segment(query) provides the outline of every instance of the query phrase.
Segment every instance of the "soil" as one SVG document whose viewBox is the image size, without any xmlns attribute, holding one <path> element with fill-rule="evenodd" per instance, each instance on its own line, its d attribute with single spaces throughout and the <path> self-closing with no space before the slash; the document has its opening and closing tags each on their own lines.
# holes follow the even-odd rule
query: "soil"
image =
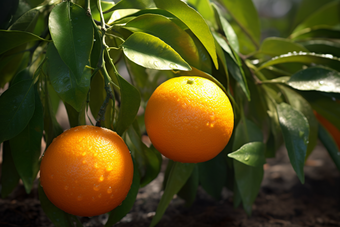
<svg viewBox="0 0 340 227">
<path fill-rule="evenodd" d="M 296 227 L 304 226 L 319 227 L 331 227 L 340 226 L 340 174 L 324 148 L 319 144 L 308 160 L 305 167 L 305 183 L 301 184 L 290 164 L 285 149 L 279 150 L 276 159 L 267 159 L 268 163 L 264 166 L 265 174 L 260 192 L 253 206 L 252 216 L 248 217 L 242 208 L 233 208 L 232 193 L 226 189 L 222 191 L 222 198 L 219 202 L 215 200 L 199 188 L 195 202 L 191 207 L 185 207 L 184 201 L 175 197 L 170 204 L 163 217 L 157 227 L 220 227 L 224 226 L 239 227 L 279 227 L 283 226 Z M 41 209 L 36 186 L 30 194 L 26 194 L 21 183 L 6 199 L 0 199 L 0 227 L 7 227 L 46 227 L 53 226 Z M 163 171 L 153 182 L 140 190 L 133 208 L 115 227 L 145 227 L 149 226 L 161 196 L 161 186 L 163 178 Z M 96 216 L 96 217 L 80 219 L 84 226 L 92 227 L 103 226 L 107 219 L 107 215 Z"/>
</svg>

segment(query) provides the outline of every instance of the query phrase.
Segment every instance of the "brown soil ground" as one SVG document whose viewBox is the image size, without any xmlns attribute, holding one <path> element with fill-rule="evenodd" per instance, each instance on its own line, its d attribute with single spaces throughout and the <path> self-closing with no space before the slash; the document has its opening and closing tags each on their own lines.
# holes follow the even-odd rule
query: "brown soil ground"
<svg viewBox="0 0 340 227">
<path fill-rule="evenodd" d="M 305 167 L 306 181 L 303 185 L 299 182 L 290 164 L 284 149 L 280 150 L 276 158 L 267 160 L 268 164 L 264 166 L 265 174 L 260 193 L 253 206 L 253 214 L 249 218 L 241 208 L 233 209 L 232 192 L 225 189 L 222 194 L 222 200 L 216 201 L 199 188 L 196 200 L 192 206 L 188 208 L 184 206 L 184 201 L 179 198 L 174 198 L 157 227 L 220 227 L 224 226 L 257 227 L 279 227 L 283 226 L 298 227 L 302 226 L 319 227 L 331 227 L 340 226 L 340 174 L 324 148 L 319 144 L 307 162 Z M 41 209 L 36 188 L 28 196 L 25 192 L 23 186 L 19 185 L 7 199 L 0 199 L 0 227 L 13 227 L 17 226 L 24 227 L 44 227 L 53 226 Z M 153 182 L 140 190 L 133 208 L 115 227 L 145 227 L 149 226 L 161 196 L 161 185 L 163 177 L 163 171 Z M 107 219 L 107 214 L 91 218 L 80 218 L 85 226 L 92 227 L 103 226 Z"/>
</svg>

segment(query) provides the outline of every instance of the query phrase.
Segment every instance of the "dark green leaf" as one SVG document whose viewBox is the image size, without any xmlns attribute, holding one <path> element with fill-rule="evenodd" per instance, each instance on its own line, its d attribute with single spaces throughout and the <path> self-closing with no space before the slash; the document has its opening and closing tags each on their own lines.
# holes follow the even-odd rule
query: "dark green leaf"
<svg viewBox="0 0 340 227">
<path fill-rule="evenodd" d="M 258 46 L 259 44 L 261 34 L 260 27 L 260 22 L 258 14 L 256 9 L 253 3 L 253 1 L 249 0 L 237 1 L 219 0 L 226 8 L 230 14 L 236 22 L 242 29 L 252 41 L 255 46 Z"/>
<path fill-rule="evenodd" d="M 1 176 L 1 197 L 4 198 L 8 196 L 14 189 L 18 184 L 20 179 L 20 176 L 17 171 L 15 166 L 11 152 L 9 141 L 4 141 L 3 144 L 2 151 L 2 155 Z"/>
<path fill-rule="evenodd" d="M 31 191 L 32 187 L 40 166 L 39 159 L 41 152 L 41 141 L 43 134 L 44 125 L 43 124 L 43 107 L 40 100 L 39 94 L 36 91 L 35 100 L 35 107 L 33 116 L 24 130 L 16 136 L 10 140 L 10 143 L 12 155 L 16 168 L 22 180 L 28 195 Z"/>
<path fill-rule="evenodd" d="M 250 142 L 262 142 L 263 140 L 263 136 L 260 128 L 255 124 L 251 121 L 245 118 L 241 120 L 240 120 L 234 132 L 235 133 L 235 137 L 232 150 L 235 151 L 239 149 L 245 144 L 249 143 Z"/>
<path fill-rule="evenodd" d="M 332 138 L 331 134 L 321 125 L 319 125 L 319 130 L 318 132 L 319 138 L 327 150 L 334 163 L 340 172 L 340 154 L 339 149 L 337 145 L 334 140 L 336 138 Z M 337 137 L 336 139 L 338 139 Z"/>
<path fill-rule="evenodd" d="M 340 20 L 339 19 L 339 13 L 338 11 L 340 6 L 340 2 L 336 0 L 329 3 L 320 8 L 308 17 L 295 29 L 293 33 L 294 33 L 303 29 L 312 27 L 318 25 L 328 25 L 333 26 L 339 24 Z"/>
<path fill-rule="evenodd" d="M 250 216 L 251 214 L 252 209 L 252 205 L 256 198 L 259 192 L 264 173 L 263 168 L 263 166 L 260 166 L 254 167 L 246 165 L 234 159 L 233 161 L 235 172 L 235 176 L 237 184 L 238 189 L 242 199 L 243 207 L 248 215 Z"/>
<path fill-rule="evenodd" d="M 100 109 L 103 104 L 107 94 L 104 87 L 105 85 L 104 79 L 101 73 L 98 73 L 92 77 L 91 83 L 90 96 L 90 100 L 89 104 L 90 106 L 91 112 L 95 119 L 97 119 Z M 101 126 L 108 128 L 112 128 L 113 118 L 113 110 L 114 112 L 113 100 L 110 99 L 110 100 L 106 108 L 105 117 L 105 121 L 101 122 Z"/>
<path fill-rule="evenodd" d="M 201 67 L 204 60 L 200 54 L 197 46 L 196 46 L 194 41 L 188 33 L 181 29 L 178 25 L 168 18 L 164 16 L 160 15 L 150 14 L 145 14 L 134 19 L 128 22 L 124 27 L 134 32 L 144 32 L 150 34 L 159 38 L 175 50 L 186 62 L 195 67 L 203 70 L 205 69 Z"/>
<path fill-rule="evenodd" d="M 35 96 L 33 86 L 33 82 L 30 78 L 29 80 L 24 80 L 13 85 L 0 96 L 0 142 L 10 139 L 19 134 L 28 124 L 33 115 L 35 107 Z"/>
<path fill-rule="evenodd" d="M 279 86 L 280 89 L 284 94 L 289 104 L 295 109 L 299 111 L 305 116 L 308 121 L 309 127 L 309 133 L 308 144 L 307 148 L 306 159 L 308 158 L 310 154 L 314 149 L 317 143 L 318 131 L 318 122 L 309 103 L 299 94 L 293 90 L 283 86 Z"/>
<path fill-rule="evenodd" d="M 289 53 L 275 57 L 261 65 L 259 69 L 259 70 L 267 67 L 270 66 L 278 64 L 285 63 L 297 62 L 309 64 L 316 64 L 325 65 L 336 70 L 340 70 L 340 59 L 333 56 L 334 55 L 326 54 L 319 54 L 303 52 L 292 52 L 294 53 Z"/>
<path fill-rule="evenodd" d="M 259 191 L 263 176 L 263 169 L 262 165 L 255 167 L 249 166 L 242 163 L 234 159 L 233 162 L 235 175 L 235 179 L 236 183 L 234 186 L 235 200 L 234 204 L 236 207 L 239 196 L 242 200 L 243 206 L 248 215 L 252 214 L 251 213 L 251 207 Z M 244 118 L 240 120 L 240 121 L 234 131 L 235 137 L 233 144 L 232 150 L 235 151 L 241 148 L 245 144 L 252 142 L 258 142 L 262 143 L 263 139 L 263 136 L 260 128 L 248 119 Z M 262 151 L 264 155 L 264 148 Z M 262 152 L 259 149 L 258 152 Z"/>
<path fill-rule="evenodd" d="M 153 69 L 162 70 L 191 70 L 191 68 L 176 51 L 162 40 L 154 36 L 144 33 L 140 32 L 136 32 L 127 39 L 122 46 L 125 55 L 132 61 L 144 67 Z"/>
<path fill-rule="evenodd" d="M 101 37 L 97 28 L 95 24 L 93 24 L 94 34 L 94 40 L 93 47 L 91 51 L 90 62 L 92 68 L 97 68 L 98 64 L 99 61 L 101 57 L 101 53 L 102 47 Z"/>
<path fill-rule="evenodd" d="M 85 66 L 88 62 L 93 42 L 93 29 L 91 19 L 86 13 L 84 9 L 77 5 L 67 1 L 59 4 L 54 7 L 49 17 L 49 29 L 52 39 L 59 54 L 64 63 L 70 68 L 70 70 L 78 81 L 81 81 Z"/>
<path fill-rule="evenodd" d="M 136 166 L 135 160 L 134 163 L 134 168 L 133 179 L 132 184 L 127 196 L 120 206 L 117 207 L 113 210 L 109 212 L 109 218 L 104 227 L 108 227 L 113 225 L 117 222 L 121 220 L 131 209 L 132 208 L 137 196 L 140 185 L 140 177 L 138 169 Z"/>
<path fill-rule="evenodd" d="M 249 100 L 251 99 L 251 98 L 247 82 L 244 72 L 241 66 L 240 66 L 227 54 L 226 53 L 226 58 L 228 69 L 233 78 L 238 82 L 242 90 Z"/>
<path fill-rule="evenodd" d="M 64 103 L 67 113 L 68 118 L 70 125 L 70 127 L 75 127 L 80 125 L 84 125 L 86 124 L 85 115 L 85 104 L 80 110 L 80 111 L 75 110 L 70 104 L 66 103 Z"/>
<path fill-rule="evenodd" d="M 197 189 L 199 185 L 199 172 L 198 167 L 196 164 L 195 167 L 187 181 L 180 190 L 177 194 L 180 197 L 186 201 L 186 205 L 187 207 L 191 206 L 194 201 L 196 197 L 197 191 Z"/>
<path fill-rule="evenodd" d="M 233 152 L 228 154 L 228 157 L 232 158 L 249 166 L 257 167 L 259 166 L 263 166 L 263 164 L 265 164 L 264 150 L 265 151 L 263 142 L 252 142 L 245 144 L 239 149 Z"/>
<path fill-rule="evenodd" d="M 218 201 L 221 197 L 221 193 L 223 188 L 226 183 L 227 177 L 227 165 L 224 152 L 219 154 L 219 155 L 212 159 L 208 161 L 196 164 L 198 165 L 199 175 L 199 180 L 201 185 L 204 190 L 214 198 Z"/>
<path fill-rule="evenodd" d="M 310 51 L 308 52 L 312 52 L 319 53 L 319 54 L 326 53 L 331 54 L 335 56 L 340 57 L 340 43 L 336 42 L 337 41 L 321 40 L 310 40 L 308 41 L 302 42 L 301 45 L 302 45 Z"/>
<path fill-rule="evenodd" d="M 153 0 L 158 8 L 166 10 L 171 13 L 179 19 L 185 24 L 187 25 L 190 30 L 191 30 L 204 46 L 210 55 L 214 64 L 217 69 L 218 67 L 218 63 L 214 40 L 209 28 L 200 14 L 196 11 L 190 7 L 184 2 L 179 0 L 170 0 L 166 1 L 158 0 Z"/>
<path fill-rule="evenodd" d="M 86 99 L 90 84 L 90 79 L 91 75 L 89 70 L 85 68 L 81 78 L 77 78 L 73 73 L 62 60 L 53 44 L 49 44 L 46 55 L 47 59 L 46 65 L 46 70 L 49 77 L 51 83 L 54 89 L 58 94 L 62 100 L 68 103 L 72 106 L 78 111 L 82 108 Z"/>
<path fill-rule="evenodd" d="M 166 187 L 157 208 L 156 213 L 151 222 L 150 227 L 154 226 L 159 222 L 163 215 L 170 202 L 175 194 L 177 194 L 186 182 L 190 176 L 195 166 L 195 164 L 189 163 L 183 163 L 175 162 L 172 167 L 169 176 L 167 180 Z"/>
<path fill-rule="evenodd" d="M 145 145 L 141 140 L 141 136 L 139 132 L 137 121 L 135 121 L 133 125 L 129 127 L 127 132 L 131 141 L 130 144 L 128 140 L 128 145 L 131 151 L 133 156 L 136 160 L 136 168 L 138 168 L 140 173 L 140 187 L 144 187 L 157 177 L 160 171 L 162 162 L 162 157 L 160 153 L 152 146 L 150 148 Z"/>
<path fill-rule="evenodd" d="M 7 29 L 8 26 L 11 22 L 15 13 L 17 10 L 19 4 L 19 0 L 2 0 L 4 1 L 0 1 L 0 29 Z"/>
<path fill-rule="evenodd" d="M 308 122 L 301 112 L 296 110 L 291 106 L 285 103 L 280 103 L 282 104 L 277 105 L 277 109 L 279 120 L 285 143 L 292 166 L 301 182 L 304 183 L 304 173 L 303 169 L 305 160 L 309 136 L 309 127 Z"/>
<path fill-rule="evenodd" d="M 23 31 L 10 31 L 0 30 L 0 43 L 4 43 L 7 45 L 1 45 L 0 48 L 0 54 L 4 53 L 9 50 L 16 47 L 20 46 L 20 45 L 35 41 L 40 41 L 38 40 L 45 41 L 49 41 L 44 39 L 43 39 L 36 35 L 35 34 Z"/>
<path fill-rule="evenodd" d="M 305 52 L 309 52 L 306 48 L 299 44 L 295 43 L 292 41 L 287 39 L 275 37 L 270 37 L 265 39 L 262 43 L 260 48 L 260 52 L 266 54 L 273 56 L 277 56 L 288 53 L 289 52 L 301 52 L 299 51 Z"/>
<path fill-rule="evenodd" d="M 119 75 L 117 75 L 117 78 L 119 83 L 121 98 L 121 106 L 120 106 L 118 118 L 116 128 L 116 132 L 120 135 L 122 135 L 126 129 L 130 126 L 135 119 L 140 106 L 141 98 L 138 90 L 128 82 L 125 79 Z"/>
<path fill-rule="evenodd" d="M 38 9 L 33 9 L 31 10 L 30 10 L 24 14 L 10 26 L 8 30 L 17 30 L 29 32 L 33 33 L 35 27 L 37 23 L 39 16 L 40 13 Z"/>
<path fill-rule="evenodd" d="M 43 210 L 46 215 L 52 222 L 56 227 L 74 227 L 74 225 L 72 221 L 72 219 L 77 219 L 77 218 L 63 211 L 58 208 L 49 200 L 45 194 L 43 189 L 39 183 L 39 185 L 38 190 L 40 203 Z"/>
<path fill-rule="evenodd" d="M 336 71 L 325 68 L 319 67 L 312 67 L 298 72 L 293 75 L 287 82 L 288 85 L 298 90 L 314 90 L 318 91 L 329 92 L 340 93 L 340 73 Z"/>
<path fill-rule="evenodd" d="M 44 84 L 45 82 L 44 91 L 45 95 L 43 100 L 44 106 L 44 129 L 45 133 L 44 137 L 45 137 L 46 146 L 48 147 L 53 140 L 53 139 L 59 135 L 63 132 L 63 130 L 57 121 L 55 116 L 56 112 L 55 112 L 53 107 L 54 103 L 54 101 L 58 101 L 58 106 L 59 104 L 59 99 L 55 100 L 54 96 L 56 96 L 56 92 L 54 90 L 52 86 L 47 80 L 48 79 L 44 78 Z"/>
</svg>

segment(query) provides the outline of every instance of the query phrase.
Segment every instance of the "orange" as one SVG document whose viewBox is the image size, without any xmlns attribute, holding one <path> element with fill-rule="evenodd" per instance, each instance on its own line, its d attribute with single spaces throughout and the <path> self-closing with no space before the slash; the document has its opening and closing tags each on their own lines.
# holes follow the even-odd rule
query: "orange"
<svg viewBox="0 0 340 227">
<path fill-rule="evenodd" d="M 340 131 L 330 122 L 325 118 L 319 114 L 315 111 L 314 112 L 314 113 L 319 122 L 321 123 L 323 127 L 325 127 L 327 131 L 331 134 L 338 147 L 339 151 L 340 149 Z"/>
<path fill-rule="evenodd" d="M 168 158 L 178 162 L 189 163 L 195 163 L 204 162 L 213 158 L 219 154 L 227 144 L 231 136 L 234 125 L 234 116 L 232 107 L 228 98 L 221 88 L 213 82 L 207 79 L 200 77 L 192 77 L 184 76 L 170 79 L 163 83 L 154 91 L 147 104 L 145 112 L 145 125 L 147 133 L 154 147 L 161 153 Z"/>
<path fill-rule="evenodd" d="M 96 216 L 110 211 L 119 205 L 126 197 L 131 186 L 133 177 L 133 162 L 128 148 L 121 137 L 113 131 L 104 128 L 93 126 L 77 126 L 66 131 L 53 140 L 44 154 L 41 162 L 40 171 L 40 182 L 47 197 L 54 205 L 68 213 L 80 216 Z"/>
</svg>

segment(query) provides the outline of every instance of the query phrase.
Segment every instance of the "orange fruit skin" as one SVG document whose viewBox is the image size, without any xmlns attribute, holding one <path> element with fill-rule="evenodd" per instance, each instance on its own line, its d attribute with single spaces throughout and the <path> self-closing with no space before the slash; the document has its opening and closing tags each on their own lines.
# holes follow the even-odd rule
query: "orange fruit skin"
<svg viewBox="0 0 340 227">
<path fill-rule="evenodd" d="M 154 91 L 147 104 L 145 111 L 145 124 L 146 130 L 154 147 L 161 153 L 168 158 L 178 162 L 189 163 L 196 163 L 208 161 L 218 155 L 224 148 L 227 144 L 231 136 L 234 125 L 234 116 L 232 107 L 229 99 L 222 89 L 213 82 L 207 79 L 200 77 L 194 77 L 184 76 L 170 79 L 163 83 Z"/>
<path fill-rule="evenodd" d="M 339 150 L 340 150 L 340 131 L 330 122 L 325 118 L 319 114 L 315 111 L 314 112 L 314 113 L 319 122 L 320 122 L 332 136 L 337 145 Z"/>
<path fill-rule="evenodd" d="M 86 125 L 88 126 L 80 126 L 69 129 L 54 139 L 45 152 L 41 162 L 40 171 L 40 182 L 47 197 L 54 205 L 68 213 L 79 216 L 96 216 L 110 211 L 122 203 L 126 197 L 131 186 L 133 177 L 133 162 L 128 148 L 121 137 L 113 131 L 99 127 Z"/>
</svg>

